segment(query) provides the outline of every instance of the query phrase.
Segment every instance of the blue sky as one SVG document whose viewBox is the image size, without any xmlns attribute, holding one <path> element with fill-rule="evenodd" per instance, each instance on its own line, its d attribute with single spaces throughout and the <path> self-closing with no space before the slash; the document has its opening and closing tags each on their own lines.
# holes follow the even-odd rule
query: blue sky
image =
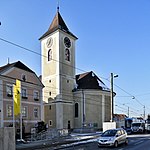
<svg viewBox="0 0 150 150">
<path fill-rule="evenodd" d="M 94 71 L 103 81 L 109 88 L 110 84 L 109 80 L 111 72 L 120 76 L 114 79 L 114 89 L 116 93 L 115 102 L 115 113 L 127 113 L 127 107 L 131 109 L 130 115 L 133 116 L 143 114 L 143 105 L 146 105 L 146 114 L 150 113 L 150 72 L 149 68 L 150 44 L 150 0 L 99 0 L 73 0 L 60 0 L 60 12 L 69 29 L 73 33 L 79 38 L 76 43 L 76 67 L 86 71 Z M 24 1 L 18 0 L 0 0 L 0 20 L 2 24 L 0 27 L 0 38 L 13 42 L 19 45 L 39 53 L 41 53 L 39 37 L 46 32 L 56 12 L 57 0 L 28 0 Z M 12 62 L 20 60 L 39 75 L 41 74 L 41 60 L 40 56 L 4 42 L 0 39 L 0 66 L 5 65 L 9 57 L 10 62 Z M 77 74 L 81 72 L 76 69 Z M 132 100 L 132 95 L 136 97 Z"/>
</svg>

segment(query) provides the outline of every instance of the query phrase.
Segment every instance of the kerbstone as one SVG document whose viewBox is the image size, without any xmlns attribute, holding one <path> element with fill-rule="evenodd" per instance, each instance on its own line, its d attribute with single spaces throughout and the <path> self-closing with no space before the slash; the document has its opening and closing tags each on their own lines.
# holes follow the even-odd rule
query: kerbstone
<svg viewBox="0 0 150 150">
<path fill-rule="evenodd" d="M 15 136 L 15 128 L 11 127 L 3 127 L 5 128 L 0 128 L 0 150 L 15 150 L 16 149 Z"/>
</svg>

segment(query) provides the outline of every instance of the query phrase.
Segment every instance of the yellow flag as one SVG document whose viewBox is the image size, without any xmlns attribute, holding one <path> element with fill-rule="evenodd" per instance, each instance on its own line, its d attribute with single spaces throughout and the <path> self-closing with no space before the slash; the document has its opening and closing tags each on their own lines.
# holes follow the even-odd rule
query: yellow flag
<svg viewBox="0 0 150 150">
<path fill-rule="evenodd" d="M 21 102 L 21 82 L 18 80 L 16 80 L 16 85 L 14 85 L 14 92 L 13 90 L 14 94 L 14 114 L 15 116 L 20 114 L 20 111 L 21 107 L 20 109 L 21 104 L 20 106 Z"/>
</svg>

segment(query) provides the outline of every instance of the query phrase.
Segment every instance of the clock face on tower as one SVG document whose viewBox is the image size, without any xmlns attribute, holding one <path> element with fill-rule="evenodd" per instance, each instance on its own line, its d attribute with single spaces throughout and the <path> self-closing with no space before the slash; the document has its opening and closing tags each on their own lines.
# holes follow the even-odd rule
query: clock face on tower
<svg viewBox="0 0 150 150">
<path fill-rule="evenodd" d="M 69 38 L 67 37 L 64 38 L 64 43 L 67 48 L 70 48 L 71 46 L 71 42 Z"/>
<path fill-rule="evenodd" d="M 52 45 L 52 41 L 53 42 L 52 38 L 48 38 L 46 44 L 49 49 Z"/>
</svg>

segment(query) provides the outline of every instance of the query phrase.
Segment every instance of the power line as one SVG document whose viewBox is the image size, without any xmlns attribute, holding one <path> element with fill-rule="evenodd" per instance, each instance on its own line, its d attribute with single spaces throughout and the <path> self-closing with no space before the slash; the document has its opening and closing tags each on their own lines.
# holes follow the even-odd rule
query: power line
<svg viewBox="0 0 150 150">
<path fill-rule="evenodd" d="M 12 45 L 20 48 L 30 52 L 38 55 L 39 56 L 43 56 L 41 57 L 49 58 L 46 56 L 41 54 L 30 49 L 24 47 L 20 45 L 13 42 L 12 42 L 0 37 L 0 40 L 4 42 Z M 84 70 L 71 65 L 65 63 L 58 60 L 56 60 L 52 58 L 52 60 L 60 63 L 65 65 L 76 69 L 77 70 L 78 70 L 82 72 L 88 72 Z M 99 77 L 106 80 L 109 80 L 103 77 Z"/>
<path fill-rule="evenodd" d="M 132 110 L 132 112 L 136 112 L 136 113 L 140 111 L 140 110 L 143 111 L 144 110 L 141 110 L 142 109 L 138 110 L 128 105 L 117 102 L 120 104 L 118 105 L 119 104 L 115 105 L 115 106 L 119 107 L 123 109 L 124 109 L 124 107 L 130 108 L 130 113 Z M 122 106 L 123 107 L 120 106 L 121 104 Z M 133 111 L 133 110 L 134 110 L 135 111 Z M 139 114 L 140 114 L 140 113 L 139 112 Z"/>
<path fill-rule="evenodd" d="M 57 90 L 58 88 L 50 86 L 46 86 L 49 90 L 50 88 L 50 91 L 47 91 L 47 90 L 44 92 L 48 94 L 51 90 L 51 92 L 53 93 L 50 93 L 56 95 L 58 93 L 54 92 L 56 93 L 52 92 L 52 90 Z M 72 96 L 71 92 L 70 90 L 70 94 L 67 90 L 61 90 L 64 91 L 63 94 L 64 96 L 68 97 Z M 95 99 L 87 98 L 86 99 L 86 100 L 98 102 L 99 102 L 101 101 L 96 101 Z M 81 99 L 83 97 L 78 96 L 74 97 L 77 99 Z M 48 97 L 43 97 L 45 98 L 49 98 L 52 96 L 46 96 Z M 29 88 L 28 86 L 28 90 L 32 89 L 33 91 L 33 88 Z M 67 100 L 69 99 L 64 99 Z M 13 82 L 12 84 L 14 84 Z M 22 87 L 24 87 L 23 85 Z M 61 92 L 60 94 L 62 94 Z M 92 95 L 91 93 L 90 95 Z M 9 83 L 10 83 L 10 82 L 9 81 Z M 28 93 L 28 95 L 29 95 L 29 94 Z M 31 95 L 31 94 L 30 93 L 30 95 Z M 102 103 L 103 102 L 101 102 L 101 103 Z"/>
<path fill-rule="evenodd" d="M 93 101 L 100 103 L 100 102 L 102 103 L 98 105 L 100 106 L 104 105 L 102 106 L 106 105 L 104 106 L 109 107 L 109 104 L 104 103 L 98 100 L 93 99 L 89 98 L 86 98 L 86 103 L 89 104 L 93 105 L 97 105 L 98 104 L 93 104 Z M 71 94 L 71 91 L 69 94 L 68 92 L 67 90 L 65 94 L 64 92 L 63 95 L 67 97 L 69 96 L 70 98 Z M 55 90 L 59 88 L 47 86 L 47 88 L 54 89 Z M 81 98 L 80 99 L 83 97 L 77 96 L 76 97 L 77 99 Z M 46 96 L 48 97 L 43 97 L 46 98 L 50 98 L 50 96 Z M 28 89 L 32 89 L 34 88 L 29 88 L 28 86 Z M 46 91 L 46 93 L 49 93 L 49 91 Z M 69 99 L 65 99 L 65 98 L 62 100 L 67 100 Z M 52 94 L 56 94 L 58 93 L 54 93 Z M 30 94 L 30 96 L 34 96 L 32 95 Z M 63 94 L 61 93 L 59 93 L 61 94 Z M 91 93 L 90 95 L 92 95 Z M 89 103 L 88 101 L 89 99 Z M 2 75 L 1 74 L 1 76 L 2 76 Z M 6 76 L 5 75 L 5 77 L 6 77 Z M 10 82 L 9 81 L 9 83 L 10 83 Z M 14 84 L 14 83 L 13 82 L 13 84 Z M 29 95 L 29 94 L 28 93 L 28 95 Z"/>
<path fill-rule="evenodd" d="M 12 45 L 20 48 L 35 54 L 40 56 L 48 58 L 47 56 L 43 55 L 41 55 L 41 54 L 34 51 L 30 49 L 24 47 L 20 45 L 13 42 L 7 40 L 3 38 L 0 38 L 0 40 L 4 42 Z M 145 106 L 136 98 L 134 97 L 136 96 L 134 96 L 130 93 L 125 90 L 119 86 L 115 84 L 114 83 L 115 86 L 127 94 L 135 99 L 140 105 Z M 87 72 L 85 70 L 77 68 L 74 66 L 72 66 L 63 62 L 57 61 L 59 60 L 51 59 L 54 61 L 61 63 L 70 67 L 72 67 L 83 72 Z M 109 80 L 103 77 L 101 77 L 99 78 L 106 79 L 104 80 L 111 82 Z"/>
<path fill-rule="evenodd" d="M 46 56 L 41 54 L 30 49 L 24 47 L 20 45 L 13 42 L 12 42 L 0 37 L 0 40 L 4 42 L 12 45 L 20 48 L 32 53 L 37 54 L 35 55 L 42 56 L 42 57 L 49 58 Z M 85 72 L 85 71 L 74 66 L 72 66 L 63 62 L 61 62 L 58 60 L 56 60 L 52 58 L 52 60 L 63 64 L 70 67 L 74 68 L 80 71 Z"/>
</svg>

